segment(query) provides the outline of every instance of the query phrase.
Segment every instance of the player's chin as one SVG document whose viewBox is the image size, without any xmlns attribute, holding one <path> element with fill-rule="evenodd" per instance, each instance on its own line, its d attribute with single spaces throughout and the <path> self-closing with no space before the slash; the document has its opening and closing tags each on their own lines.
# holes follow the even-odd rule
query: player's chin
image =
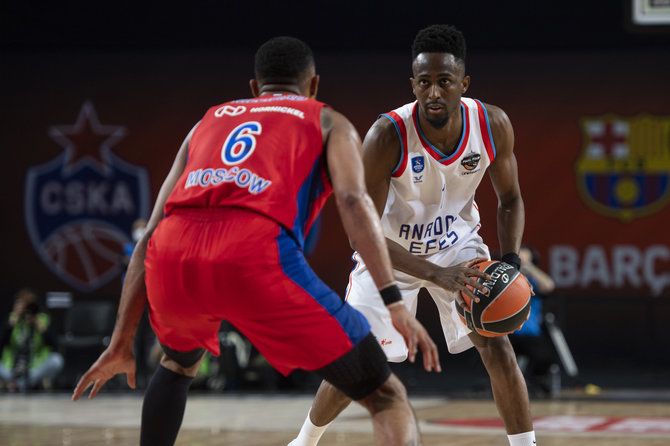
<svg viewBox="0 0 670 446">
<path fill-rule="evenodd" d="M 437 129 L 441 129 L 448 123 L 449 117 L 446 113 L 428 114 L 427 119 L 428 123 L 433 127 Z"/>
</svg>

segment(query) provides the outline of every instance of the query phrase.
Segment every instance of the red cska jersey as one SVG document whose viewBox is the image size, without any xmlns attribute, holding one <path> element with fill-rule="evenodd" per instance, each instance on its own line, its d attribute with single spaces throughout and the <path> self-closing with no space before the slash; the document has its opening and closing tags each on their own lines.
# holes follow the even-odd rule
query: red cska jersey
<svg viewBox="0 0 670 446">
<path fill-rule="evenodd" d="M 245 208 L 264 215 L 285 227 L 301 245 L 309 229 L 332 190 L 326 174 L 320 119 L 323 103 L 298 95 L 269 95 L 256 98 L 235 100 L 209 109 L 192 134 L 185 169 L 166 203 L 165 214 L 169 215 L 176 208 L 214 209 L 228 207 Z"/>
</svg>

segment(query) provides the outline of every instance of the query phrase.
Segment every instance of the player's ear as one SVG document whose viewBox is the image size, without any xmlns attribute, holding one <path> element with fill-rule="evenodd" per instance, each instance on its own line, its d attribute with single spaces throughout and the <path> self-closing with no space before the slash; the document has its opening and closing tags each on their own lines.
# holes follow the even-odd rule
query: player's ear
<svg viewBox="0 0 670 446">
<path fill-rule="evenodd" d="M 255 79 L 251 79 L 249 82 L 250 87 L 252 94 L 254 97 L 258 97 L 260 94 L 260 87 L 259 82 Z"/>
<path fill-rule="evenodd" d="M 409 79 L 412 91 L 416 96 L 415 89 L 415 84 L 414 79 L 415 78 L 411 77 Z"/>
<path fill-rule="evenodd" d="M 315 74 L 311 79 L 309 83 L 309 97 L 313 99 L 317 97 L 316 96 L 318 91 L 318 86 L 320 78 L 318 74 Z"/>
<path fill-rule="evenodd" d="M 471 81 L 470 76 L 465 76 L 462 82 L 462 89 L 461 94 L 465 94 L 465 93 L 468 89 Z"/>
</svg>

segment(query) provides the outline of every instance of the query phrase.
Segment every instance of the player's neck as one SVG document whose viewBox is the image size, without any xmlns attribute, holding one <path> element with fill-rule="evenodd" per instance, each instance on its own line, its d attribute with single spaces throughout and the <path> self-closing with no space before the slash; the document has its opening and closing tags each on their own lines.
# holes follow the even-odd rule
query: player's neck
<svg viewBox="0 0 670 446">
<path fill-rule="evenodd" d="M 289 94 L 293 94 L 303 96 L 303 95 L 299 88 L 296 86 L 284 84 L 266 84 L 261 87 L 259 94 L 259 96 L 274 95 Z"/>
<path fill-rule="evenodd" d="M 443 127 L 438 129 L 431 124 L 419 110 L 418 112 L 420 129 L 423 135 L 429 142 L 446 155 L 450 155 L 457 147 L 462 135 L 463 129 L 463 121 L 460 107 L 456 113 L 455 111 Z"/>
</svg>

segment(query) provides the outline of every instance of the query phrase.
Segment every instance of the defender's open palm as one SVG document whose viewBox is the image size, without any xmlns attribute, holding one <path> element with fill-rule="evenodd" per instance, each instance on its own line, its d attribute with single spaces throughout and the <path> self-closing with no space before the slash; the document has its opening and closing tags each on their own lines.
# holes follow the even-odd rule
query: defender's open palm
<svg viewBox="0 0 670 446">
<path fill-rule="evenodd" d="M 467 305 L 461 295 L 462 291 L 476 302 L 480 299 L 474 293 L 472 288 L 476 289 L 484 293 L 488 293 L 488 289 L 476 280 L 479 278 L 489 279 L 489 275 L 472 267 L 473 265 L 489 259 L 483 258 L 475 258 L 475 259 L 463 262 L 455 266 L 449 267 L 439 268 L 433 282 L 446 290 L 454 292 L 457 304 L 463 308 L 468 309 Z"/>
<path fill-rule="evenodd" d="M 419 347 L 423 355 L 424 368 L 427 372 L 433 370 L 441 372 L 437 347 L 425 329 L 419 321 L 408 312 L 404 304 L 398 304 L 390 307 L 389 309 L 394 327 L 402 334 L 408 349 L 408 355 L 410 362 L 414 362 Z"/>
<path fill-rule="evenodd" d="M 72 398 L 73 401 L 78 400 L 83 393 L 89 386 L 94 385 L 89 395 L 89 399 L 95 397 L 103 385 L 110 379 L 119 374 L 126 373 L 128 386 L 135 389 L 135 359 L 132 353 L 112 352 L 108 347 L 101 355 L 98 359 L 87 371 L 80 379 L 73 393 Z"/>
</svg>

